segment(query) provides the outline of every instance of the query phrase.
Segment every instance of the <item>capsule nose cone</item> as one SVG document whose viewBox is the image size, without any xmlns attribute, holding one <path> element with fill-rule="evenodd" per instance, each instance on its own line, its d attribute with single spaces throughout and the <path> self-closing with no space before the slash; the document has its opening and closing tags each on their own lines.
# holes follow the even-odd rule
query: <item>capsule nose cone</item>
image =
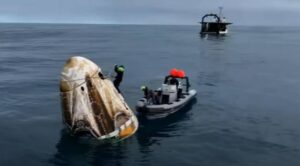
<svg viewBox="0 0 300 166">
<path fill-rule="evenodd" d="M 88 76 L 91 77 L 101 71 L 97 65 L 91 61 L 85 58 L 79 56 L 76 56 L 69 58 L 65 64 L 61 73 L 60 91 L 63 92 L 69 91 L 76 85 L 78 85 L 84 82 L 86 77 Z"/>
</svg>

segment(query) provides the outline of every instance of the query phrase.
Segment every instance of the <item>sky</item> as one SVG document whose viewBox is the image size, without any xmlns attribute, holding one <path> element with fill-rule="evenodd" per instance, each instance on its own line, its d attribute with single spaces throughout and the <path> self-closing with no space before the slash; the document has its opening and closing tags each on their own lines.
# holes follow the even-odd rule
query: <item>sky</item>
<svg viewBox="0 0 300 166">
<path fill-rule="evenodd" d="M 41 23 L 79 23 L 102 24 L 149 24 L 196 25 L 204 14 L 211 13 L 218 13 L 218 7 L 222 5 L 224 14 L 229 22 L 233 22 L 237 25 L 273 25 L 294 26 L 300 26 L 300 0 L 0 0 L 0 22 L 18 22 Z"/>
</svg>

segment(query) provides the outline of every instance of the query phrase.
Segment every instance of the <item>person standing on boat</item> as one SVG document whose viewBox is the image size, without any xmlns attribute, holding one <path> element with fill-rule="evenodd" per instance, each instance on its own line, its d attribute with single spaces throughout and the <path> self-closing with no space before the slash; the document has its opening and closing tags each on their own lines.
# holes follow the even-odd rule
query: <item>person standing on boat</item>
<svg viewBox="0 0 300 166">
<path fill-rule="evenodd" d="M 143 85 L 142 87 L 141 85 L 141 89 L 144 93 L 144 98 L 149 99 L 149 91 L 148 87 Z"/>
<path fill-rule="evenodd" d="M 144 93 L 144 98 L 146 98 L 148 102 L 149 101 L 151 102 L 149 103 L 155 104 L 159 104 L 160 102 L 158 91 L 154 91 L 150 89 L 149 90 L 147 86 L 141 86 L 141 89 Z"/>
<path fill-rule="evenodd" d="M 176 85 L 177 89 L 178 88 L 179 82 L 176 77 L 177 77 L 178 70 L 176 68 L 172 68 L 174 69 L 171 69 L 169 75 L 165 77 L 164 84 Z"/>
<path fill-rule="evenodd" d="M 114 81 L 113 82 L 114 85 L 118 92 L 121 93 L 120 89 L 119 88 L 121 81 L 122 83 L 123 76 L 125 69 L 126 68 L 122 65 L 115 65 L 114 70 L 116 73 L 117 74 Z"/>
<path fill-rule="evenodd" d="M 179 81 L 177 80 L 178 76 L 178 70 L 175 68 L 174 68 L 170 70 L 169 75 L 165 77 L 164 84 L 171 85 L 177 85 L 175 86 L 176 90 L 176 94 L 177 94 L 179 85 Z M 169 88 L 173 86 L 171 86 L 169 87 L 168 88 L 163 90 L 163 95 L 162 102 L 165 103 L 171 103 L 175 101 L 173 100 L 178 100 L 178 98 L 174 99 L 173 95 L 171 94 L 174 94 L 174 90 L 170 90 Z"/>
</svg>

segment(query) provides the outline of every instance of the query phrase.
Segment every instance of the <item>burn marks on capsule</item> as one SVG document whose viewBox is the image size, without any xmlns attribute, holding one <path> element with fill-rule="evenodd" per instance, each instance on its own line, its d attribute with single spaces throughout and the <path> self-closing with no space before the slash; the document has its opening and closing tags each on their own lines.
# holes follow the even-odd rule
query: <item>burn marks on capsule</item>
<svg viewBox="0 0 300 166">
<path fill-rule="evenodd" d="M 82 57 L 72 57 L 66 63 L 61 74 L 60 89 L 62 108 L 62 114 L 65 123 L 74 134 L 82 132 L 90 132 L 95 137 L 101 140 L 104 139 L 115 138 L 122 139 L 134 134 L 137 129 L 138 125 L 137 119 L 124 100 L 124 98 L 118 93 L 110 79 L 105 77 L 102 73 L 100 68 L 94 62 Z"/>
</svg>

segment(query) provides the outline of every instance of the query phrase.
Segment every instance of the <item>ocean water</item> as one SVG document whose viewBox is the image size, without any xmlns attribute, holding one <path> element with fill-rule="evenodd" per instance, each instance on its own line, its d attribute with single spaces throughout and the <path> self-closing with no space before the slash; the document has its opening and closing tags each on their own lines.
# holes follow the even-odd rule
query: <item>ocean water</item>
<svg viewBox="0 0 300 166">
<path fill-rule="evenodd" d="M 300 61 L 300 29 L 296 27 L 247 27 L 231 26 L 228 36 L 199 36 L 199 26 L 149 26 L 127 25 L 65 25 L 43 24 L 0 24 L 0 153 L 0 166 L 28 165 L 32 166 L 45 165 L 59 166 L 120 165 L 140 165 L 144 166 L 169 165 L 222 166 L 293 166 L 300 165 L 300 79 L 299 75 Z M 134 109 L 135 102 L 143 95 L 139 88 L 142 84 L 154 88 L 159 87 L 165 75 L 174 67 L 184 69 L 190 78 L 191 84 L 198 92 L 197 98 L 186 108 L 164 119 L 149 121 L 141 119 L 138 132 L 130 138 L 115 144 L 101 144 L 93 139 L 83 139 L 70 135 L 62 123 L 58 83 L 61 70 L 66 60 L 73 55 L 85 56 L 95 62 L 108 74 L 112 71 L 114 64 L 123 64 L 127 68 L 121 88 L 128 104 Z"/>
</svg>

